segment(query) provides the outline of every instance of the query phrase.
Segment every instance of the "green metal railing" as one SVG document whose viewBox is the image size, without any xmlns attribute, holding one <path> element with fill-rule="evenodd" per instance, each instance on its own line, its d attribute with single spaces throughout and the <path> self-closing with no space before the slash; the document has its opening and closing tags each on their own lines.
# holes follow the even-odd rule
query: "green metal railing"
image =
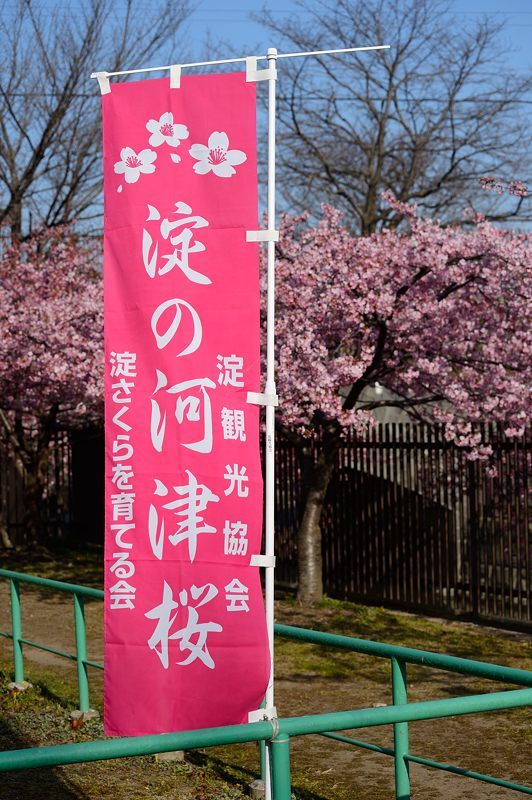
<svg viewBox="0 0 532 800">
<path fill-rule="evenodd" d="M 85 598 L 103 600 L 105 593 L 101 590 L 12 571 L 0 569 L 0 577 L 9 580 L 11 607 L 11 632 L 0 631 L 0 636 L 11 639 L 13 644 L 14 678 L 16 683 L 22 683 L 25 679 L 23 652 L 23 645 L 36 648 L 76 662 L 78 687 L 79 711 L 86 712 L 90 710 L 89 685 L 87 666 L 102 670 L 104 665 L 87 659 L 85 613 L 84 607 Z M 36 642 L 24 638 L 22 632 L 22 621 L 20 591 L 21 583 L 36 585 L 53 590 L 72 594 L 73 602 L 76 654 L 70 653 Z"/>
<path fill-rule="evenodd" d="M 420 650 L 277 624 L 274 633 L 283 638 L 387 658 L 391 662 L 392 706 L 279 719 L 249 724 L 149 736 L 124 738 L 0 752 L 0 772 L 5 771 L 93 761 L 253 741 L 270 742 L 272 759 L 272 783 L 274 800 L 291 800 L 290 764 L 290 740 L 296 736 L 315 734 L 395 758 L 395 800 L 410 800 L 409 764 L 414 763 L 532 795 L 531 787 L 417 756 L 409 752 L 409 722 L 521 707 L 532 705 L 532 672 Z M 0 635 L 12 640 L 16 682 L 24 680 L 23 646 L 37 647 L 77 662 L 80 711 L 90 708 L 87 667 L 104 668 L 87 658 L 83 602 L 86 597 L 103 599 L 103 591 L 6 570 L 0 570 L 0 577 L 10 582 L 12 632 L 0 631 Z M 76 655 L 24 639 L 22 635 L 20 588 L 22 582 L 73 594 L 76 641 Z M 412 703 L 408 703 L 406 669 L 409 663 L 527 687 L 528 688 Z M 392 724 L 394 733 L 394 748 L 386 748 L 337 732 Z"/>
</svg>

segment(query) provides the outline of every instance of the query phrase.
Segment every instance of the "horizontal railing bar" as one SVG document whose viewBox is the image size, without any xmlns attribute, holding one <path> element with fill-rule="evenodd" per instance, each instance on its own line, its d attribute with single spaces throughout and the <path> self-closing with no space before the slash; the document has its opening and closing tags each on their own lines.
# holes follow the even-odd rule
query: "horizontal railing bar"
<svg viewBox="0 0 532 800">
<path fill-rule="evenodd" d="M 75 661 L 77 660 L 75 655 L 47 646 L 25 639 L 18 639 L 22 644 L 30 646 L 59 656 L 71 660 Z"/>
<path fill-rule="evenodd" d="M 103 670 L 105 666 L 101 663 L 95 662 L 84 658 L 83 662 L 85 665 L 98 669 Z"/>
<path fill-rule="evenodd" d="M 532 795 L 532 788 L 470 770 L 408 754 L 403 757 L 407 760 L 425 766 L 459 775 L 463 777 L 467 777 L 518 791 L 522 793 Z M 392 749 L 383 747 L 342 735 L 329 732 L 326 732 L 319 735 L 335 740 L 389 756 L 394 757 L 396 752 Z"/>
<path fill-rule="evenodd" d="M 108 740 L 96 740 L 92 742 L 16 750 L 0 753 L 0 772 L 5 771 L 144 755 L 175 750 L 181 750 L 272 739 L 274 727 L 270 721 L 249 724 L 221 727 L 176 733 Z M 532 704 L 532 689 L 522 689 L 490 694 L 421 702 L 398 706 L 393 706 L 278 719 L 276 735 L 283 734 L 294 736 L 385 725 L 396 722 L 411 721 L 474 713 Z"/>
<path fill-rule="evenodd" d="M 24 644 L 39 649 L 76 661 L 77 659 L 75 655 L 66 653 L 62 651 L 25 639 L 20 639 L 19 641 Z M 83 663 L 94 668 L 102 670 L 104 669 L 104 665 L 100 663 L 85 659 Z M 13 640 L 12 634 L 0 631 L 0 636 Z"/>
<path fill-rule="evenodd" d="M 396 657 L 410 663 L 501 681 L 532 687 L 532 672 L 524 670 L 425 651 L 377 642 L 341 635 L 276 624 L 274 633 L 281 637 L 315 644 L 324 645 L 387 658 Z M 16 580 L 26 583 L 43 586 L 53 590 L 64 591 L 103 600 L 104 596 L 103 590 L 40 577 L 9 570 L 0 569 L 0 577 Z M 13 638 L 8 634 L 0 632 L 5 638 Z"/>
<path fill-rule="evenodd" d="M 0 578 L 4 578 L 16 580 L 20 582 L 46 587 L 54 590 L 72 593 L 87 597 L 95 598 L 101 600 L 105 599 L 103 590 L 50 579 L 3 569 L 0 569 Z"/>
<path fill-rule="evenodd" d="M 341 635 L 309 630 L 285 625 L 275 624 L 275 634 L 283 638 L 315 644 L 329 646 L 361 653 L 388 658 L 395 657 L 406 662 L 485 678 L 527 686 L 532 686 L 532 671 L 501 666 L 473 660 L 415 649 L 397 645 L 393 645 Z"/>
<path fill-rule="evenodd" d="M 526 786 L 473 771 L 419 757 L 410 754 L 405 756 L 406 760 L 428 767 L 429 767 L 485 782 L 506 788 L 512 789 L 528 795 L 532 795 L 532 787 Z"/>
<path fill-rule="evenodd" d="M 42 767 L 51 767 L 66 764 L 89 762 L 135 756 L 149 755 L 157 753 L 255 741 L 267 740 L 272 737 L 273 729 L 271 722 L 263 721 L 256 723 L 228 726 L 173 733 L 86 742 L 7 751 L 0 752 L 0 772 Z"/>
<path fill-rule="evenodd" d="M 289 735 L 303 735 L 378 726 L 401 722 L 408 722 L 506 709 L 532 705 L 532 688 L 514 690 L 412 703 L 404 705 L 393 705 L 382 707 L 289 718 L 278 719 L 279 733 Z"/>
<path fill-rule="evenodd" d="M 325 732 L 318 735 L 359 747 L 386 755 L 394 757 L 396 752 L 392 749 L 386 748 L 371 743 L 334 733 L 330 732 Z"/>
</svg>

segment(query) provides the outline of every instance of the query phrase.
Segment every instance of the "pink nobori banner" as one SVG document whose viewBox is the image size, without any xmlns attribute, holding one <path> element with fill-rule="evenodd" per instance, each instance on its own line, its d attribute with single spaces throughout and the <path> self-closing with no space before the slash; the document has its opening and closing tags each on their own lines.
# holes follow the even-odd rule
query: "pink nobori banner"
<svg viewBox="0 0 532 800">
<path fill-rule="evenodd" d="M 260 391 L 258 244 L 246 241 L 246 231 L 258 228 L 255 87 L 243 74 L 182 77 L 180 89 L 171 89 L 168 79 L 113 84 L 111 93 L 103 96 L 105 204 L 106 547 L 105 552 L 105 731 L 111 735 L 139 735 L 247 722 L 248 712 L 260 707 L 269 677 L 269 658 L 264 607 L 258 568 L 249 564 L 252 556 L 261 552 L 262 482 L 259 448 L 259 408 L 246 402 L 248 391 Z"/>
</svg>

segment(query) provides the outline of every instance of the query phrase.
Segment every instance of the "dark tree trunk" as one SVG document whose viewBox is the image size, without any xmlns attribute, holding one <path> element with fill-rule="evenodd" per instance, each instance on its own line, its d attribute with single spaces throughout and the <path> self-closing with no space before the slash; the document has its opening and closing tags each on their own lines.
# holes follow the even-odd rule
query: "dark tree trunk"
<svg viewBox="0 0 532 800">
<path fill-rule="evenodd" d="M 46 414 L 38 418 L 33 431 L 25 430 L 21 413 L 16 413 L 12 421 L 0 407 L 0 424 L 3 428 L 15 458 L 14 462 L 24 482 L 24 508 L 23 525 L 27 543 L 35 544 L 40 541 L 47 532 L 47 523 L 44 505 L 44 497 L 47 484 L 47 475 L 50 452 L 50 444 L 56 422 L 59 406 L 55 403 Z"/>
<path fill-rule="evenodd" d="M 27 471 L 24 492 L 25 509 L 23 522 L 27 543 L 32 544 L 41 543 L 46 536 L 47 530 L 47 523 L 44 505 L 44 498 L 47 482 L 47 473 L 50 451 L 49 446 L 39 448 L 32 460 L 32 467 Z"/>
<path fill-rule="evenodd" d="M 339 428 L 334 422 L 323 426 L 323 436 L 317 462 L 312 466 L 304 512 L 298 532 L 298 601 L 306 607 L 321 601 L 323 595 L 321 532 L 320 522 L 327 491 L 337 460 L 340 442 Z"/>
<path fill-rule="evenodd" d="M 4 519 L 3 515 L 0 515 L 0 546 L 6 549 L 13 549 L 14 545 L 10 538 L 8 529 Z"/>
</svg>

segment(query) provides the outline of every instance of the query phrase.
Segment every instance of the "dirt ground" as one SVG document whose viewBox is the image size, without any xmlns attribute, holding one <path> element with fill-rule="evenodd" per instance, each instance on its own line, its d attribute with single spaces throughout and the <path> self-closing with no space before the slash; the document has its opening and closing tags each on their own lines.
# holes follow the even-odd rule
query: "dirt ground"
<svg viewBox="0 0 532 800">
<path fill-rule="evenodd" d="M 257 746 L 243 745 L 188 753 L 185 764 L 156 762 L 152 757 L 5 774 L 0 780 L 0 800 L 59 800 L 112 798 L 116 800 L 231 800 L 243 797 L 246 785 L 258 775 Z M 331 601 L 316 609 L 304 610 L 286 598 L 277 604 L 277 621 L 360 636 L 524 668 L 532 668 L 531 636 Z M 276 640 L 276 704 L 281 717 L 390 704 L 390 667 L 386 660 Z M 410 727 L 410 751 L 417 755 L 526 784 L 532 782 L 530 746 L 532 740 L 530 711 L 517 710 L 414 723 Z M 34 691 L 15 697 L 5 691 L 10 665 L 10 643 L 0 638 L 0 666 L 4 671 L 4 691 L 0 693 L 0 746 L 5 749 L 89 739 L 103 736 L 100 721 L 88 722 L 82 731 L 70 729 L 69 711 L 76 706 L 75 668 L 72 663 L 40 650 L 25 648 L 27 676 L 35 685 Z M 306 800 L 386 800 L 393 797 L 393 759 L 312 735 L 293 739 L 291 754 L 294 797 Z M 22 600 L 24 637 L 63 649 L 74 650 L 72 601 L 60 595 L 24 586 Z M 412 798 L 427 800 L 494 800 L 517 796 L 510 790 L 412 764 Z M 409 700 L 416 701 L 501 689 L 499 684 L 425 668 L 409 668 Z M 87 603 L 88 654 L 92 660 L 103 661 L 102 604 L 96 601 Z M 393 748 L 391 726 L 354 732 L 357 738 Z M 102 711 L 102 672 L 91 670 L 91 705 Z M 9 630 L 7 585 L 0 580 L 0 630 Z M 69 573 L 66 563 L 61 578 Z"/>
</svg>

